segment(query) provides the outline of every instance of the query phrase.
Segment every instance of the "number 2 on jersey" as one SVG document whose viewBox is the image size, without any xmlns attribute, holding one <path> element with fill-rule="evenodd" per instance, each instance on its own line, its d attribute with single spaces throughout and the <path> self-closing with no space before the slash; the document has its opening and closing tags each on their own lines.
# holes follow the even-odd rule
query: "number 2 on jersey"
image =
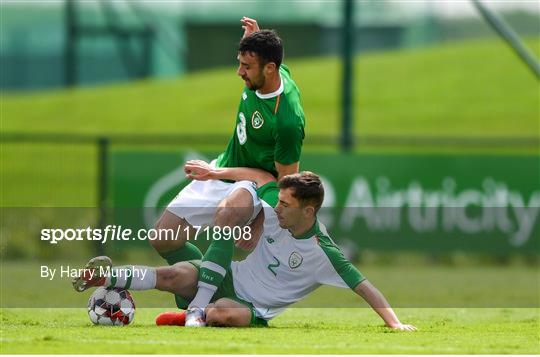
<svg viewBox="0 0 540 357">
<path fill-rule="evenodd" d="M 277 272 L 273 269 L 276 268 L 280 266 L 280 263 L 278 259 L 274 256 L 272 257 L 275 259 L 276 263 L 272 264 L 270 264 L 266 267 L 275 275 L 273 276 L 277 276 Z"/>
</svg>

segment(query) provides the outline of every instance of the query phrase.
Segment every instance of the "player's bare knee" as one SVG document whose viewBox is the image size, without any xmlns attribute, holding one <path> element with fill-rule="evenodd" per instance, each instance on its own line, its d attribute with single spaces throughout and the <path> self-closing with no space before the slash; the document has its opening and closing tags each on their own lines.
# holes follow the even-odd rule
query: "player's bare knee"
<svg viewBox="0 0 540 357">
<path fill-rule="evenodd" d="M 214 218 L 214 225 L 222 227 L 227 226 L 233 227 L 234 226 L 241 226 L 246 224 L 250 218 L 253 212 L 253 203 L 251 195 L 246 189 L 238 189 L 233 193 L 231 197 L 228 197 L 221 202 L 217 208 Z"/>
<path fill-rule="evenodd" d="M 218 307 L 214 305 L 214 307 L 207 309 L 206 317 L 206 321 L 208 325 L 213 326 L 232 326 L 234 322 L 234 316 L 233 309 L 229 308 Z"/>
<path fill-rule="evenodd" d="M 170 266 L 157 268 L 157 282 L 156 286 L 159 290 L 171 292 L 175 293 L 179 290 L 184 288 L 191 283 L 195 286 L 197 279 L 197 273 L 195 268 L 190 264 L 185 262 L 181 262 Z"/>
<path fill-rule="evenodd" d="M 231 207 L 218 207 L 215 214 L 214 219 L 214 226 L 222 227 L 229 226 L 231 227 L 242 224 L 242 217 L 239 217 L 236 209 Z"/>
<path fill-rule="evenodd" d="M 205 310 L 205 318 L 207 325 L 213 326 L 217 319 L 217 312 L 215 312 L 215 307 L 213 306 L 208 305 Z"/>
<path fill-rule="evenodd" d="M 217 315 L 216 308 L 211 304 L 207 306 L 205 310 L 205 318 L 207 325 L 211 326 L 215 326 L 217 319 L 218 316 Z"/>
<path fill-rule="evenodd" d="M 174 266 L 168 266 L 164 267 L 156 268 L 156 277 L 157 275 L 156 287 L 158 290 L 171 292 L 175 282 L 178 278 L 178 269 Z"/>
<path fill-rule="evenodd" d="M 251 194 L 247 189 L 243 188 L 239 188 L 234 191 L 230 196 L 225 199 L 223 203 L 224 203 L 226 207 L 233 207 L 249 209 L 253 209 L 253 198 Z"/>
</svg>

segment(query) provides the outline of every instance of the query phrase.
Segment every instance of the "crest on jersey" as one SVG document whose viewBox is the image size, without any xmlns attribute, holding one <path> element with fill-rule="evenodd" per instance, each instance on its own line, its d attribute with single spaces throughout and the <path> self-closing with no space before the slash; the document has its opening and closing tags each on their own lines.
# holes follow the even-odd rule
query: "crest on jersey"
<svg viewBox="0 0 540 357">
<path fill-rule="evenodd" d="M 256 110 L 253 114 L 251 119 L 253 128 L 256 129 L 258 129 L 262 127 L 264 123 L 264 119 L 261 114 L 257 111 Z"/>
<path fill-rule="evenodd" d="M 298 267 L 302 264 L 303 260 L 303 257 L 297 252 L 292 252 L 289 258 L 289 267 L 293 269 Z"/>
</svg>

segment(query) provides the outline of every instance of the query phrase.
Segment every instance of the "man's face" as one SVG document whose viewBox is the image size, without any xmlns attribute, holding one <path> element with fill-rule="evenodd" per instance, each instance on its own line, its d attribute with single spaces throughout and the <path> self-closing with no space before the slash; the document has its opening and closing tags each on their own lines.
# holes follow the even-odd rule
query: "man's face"
<svg viewBox="0 0 540 357">
<path fill-rule="evenodd" d="M 243 54 L 239 53 L 237 58 L 239 62 L 239 66 L 237 72 L 238 75 L 244 80 L 246 85 L 249 89 L 254 91 L 264 86 L 265 82 L 265 77 L 263 72 L 264 66 L 261 66 L 257 55 L 248 51 Z"/>
<path fill-rule="evenodd" d="M 285 189 L 281 189 L 278 195 L 278 203 L 275 209 L 279 222 L 281 228 L 288 229 L 296 226 L 300 222 L 304 219 L 304 210 L 301 204 L 301 202 L 292 195 L 294 191 L 290 188 Z"/>
</svg>

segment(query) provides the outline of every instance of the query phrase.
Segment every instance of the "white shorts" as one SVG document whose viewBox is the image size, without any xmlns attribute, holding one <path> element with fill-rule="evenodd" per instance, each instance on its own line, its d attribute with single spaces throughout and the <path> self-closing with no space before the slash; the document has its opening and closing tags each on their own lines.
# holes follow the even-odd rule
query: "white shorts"
<svg viewBox="0 0 540 357">
<path fill-rule="evenodd" d="M 262 206 L 256 192 L 256 183 L 249 181 L 240 181 L 233 183 L 229 183 L 218 180 L 199 181 L 194 180 L 183 189 L 178 194 L 168 205 L 167 210 L 179 217 L 184 219 L 193 226 L 212 226 L 217 207 L 222 200 L 238 189 L 246 189 L 251 195 L 254 209 L 250 218 L 248 224 L 257 216 L 260 211 Z"/>
</svg>

